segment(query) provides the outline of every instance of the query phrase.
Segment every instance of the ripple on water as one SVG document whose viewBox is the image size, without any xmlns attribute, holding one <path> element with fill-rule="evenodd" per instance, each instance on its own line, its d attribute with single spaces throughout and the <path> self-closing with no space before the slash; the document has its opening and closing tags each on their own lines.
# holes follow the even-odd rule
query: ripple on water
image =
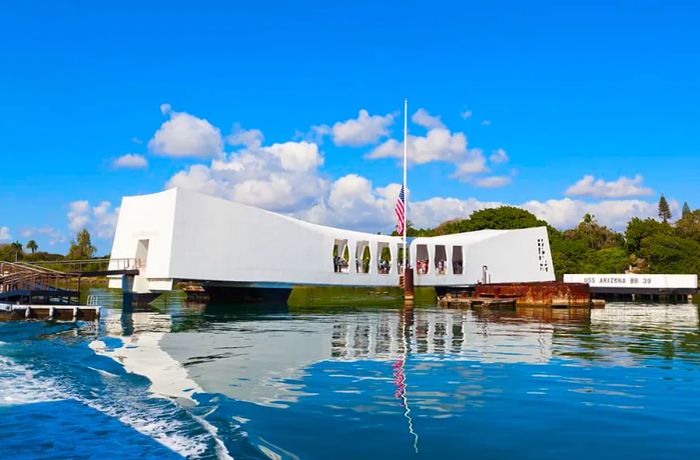
<svg viewBox="0 0 700 460">
<path fill-rule="evenodd" d="M 148 380 L 126 372 L 111 359 L 95 356 L 87 345 L 91 339 L 76 340 L 75 335 L 66 342 L 64 330 L 54 336 L 44 334 L 39 341 L 22 340 L 14 343 L 6 343 L 2 351 L 11 352 L 15 359 L 0 355 L 0 402 L 13 417 L 16 433 L 31 432 L 36 429 L 36 418 L 22 415 L 35 413 L 42 407 L 61 407 L 65 417 L 49 408 L 53 423 L 45 428 L 44 434 L 48 440 L 55 434 L 59 438 L 67 431 L 82 430 L 94 434 L 94 418 L 97 414 L 119 422 L 110 429 L 116 432 L 103 435 L 117 437 L 126 433 L 127 437 L 143 447 L 144 452 L 158 452 L 119 427 L 128 427 L 148 439 L 155 441 L 171 451 L 188 458 L 196 458 L 225 453 L 217 444 L 216 429 L 204 420 L 199 419 L 171 399 L 156 396 L 148 391 Z M 43 456 L 43 444 L 36 444 L 36 450 L 24 452 L 28 457 Z M 96 444 L 91 454 L 106 453 Z M 78 451 L 64 451 L 63 455 L 80 456 Z M 2 427 L 0 438 L 7 434 L 10 428 Z M 28 450 L 27 443 L 17 448 Z M 78 407 L 93 409 L 91 413 Z M 22 357 L 28 358 L 21 364 Z"/>
<path fill-rule="evenodd" d="M 40 380 L 59 390 L 58 398 L 72 398 L 186 456 L 207 457 L 229 453 L 240 458 L 318 458 L 417 457 L 534 458 L 693 458 L 700 450 L 695 430 L 700 420 L 700 346 L 697 308 L 693 306 L 613 305 L 584 314 L 523 311 L 495 313 L 431 308 L 399 309 L 260 310 L 210 310 L 175 304 L 162 310 L 123 315 L 115 310 L 108 312 L 99 331 L 91 331 L 88 338 L 73 330 L 25 333 L 19 342 L 5 339 L 0 352 L 8 361 L 0 365 L 0 376 L 31 386 Z M 86 344 L 97 337 L 102 345 L 91 350 Z M 34 358 L 17 351 L 18 347 L 32 350 Z"/>
</svg>

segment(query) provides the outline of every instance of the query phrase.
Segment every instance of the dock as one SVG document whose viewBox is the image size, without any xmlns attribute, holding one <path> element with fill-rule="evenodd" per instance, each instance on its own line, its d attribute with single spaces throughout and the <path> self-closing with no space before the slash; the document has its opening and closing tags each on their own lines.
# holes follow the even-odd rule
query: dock
<svg viewBox="0 0 700 460">
<path fill-rule="evenodd" d="M 0 321 L 37 319 L 38 320 L 73 321 L 94 321 L 99 320 L 101 313 L 101 306 L 61 305 L 44 305 L 0 304 Z"/>
<path fill-rule="evenodd" d="M 617 301 L 644 301 L 674 303 L 692 303 L 692 297 L 698 290 L 698 274 L 646 274 L 626 273 L 624 274 L 564 274 L 564 282 L 584 283 L 588 285 L 593 298 Z"/>
</svg>

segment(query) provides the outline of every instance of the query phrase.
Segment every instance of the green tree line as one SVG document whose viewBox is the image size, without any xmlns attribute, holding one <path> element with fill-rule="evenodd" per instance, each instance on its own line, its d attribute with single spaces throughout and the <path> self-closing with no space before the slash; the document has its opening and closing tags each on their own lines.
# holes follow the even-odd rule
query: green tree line
<svg viewBox="0 0 700 460">
<path fill-rule="evenodd" d="M 659 220 L 651 218 L 631 218 L 623 232 L 618 232 L 598 223 L 594 215 L 586 214 L 575 228 L 560 231 L 526 210 L 510 206 L 475 211 L 468 218 L 445 221 L 434 228 L 416 229 L 408 222 L 407 236 L 435 236 L 487 229 L 516 229 L 545 226 L 548 230 L 551 252 L 557 278 L 561 279 L 565 273 L 621 273 L 628 272 L 639 273 L 700 274 L 700 208 L 692 211 L 686 202 L 683 207 L 681 217 L 673 221 L 669 204 L 662 194 L 659 202 L 658 211 Z"/>
<path fill-rule="evenodd" d="M 551 252 L 556 274 L 559 279 L 566 273 L 622 273 L 628 271 L 636 273 L 691 273 L 700 274 L 700 209 L 692 210 L 684 203 L 681 216 L 674 221 L 667 201 L 662 194 L 659 202 L 658 213 L 659 219 L 634 217 L 628 222 L 624 231 L 619 232 L 600 224 L 592 214 L 585 214 L 578 225 L 571 229 L 559 230 L 525 210 L 510 206 L 492 208 L 476 211 L 466 218 L 446 221 L 433 228 L 417 229 L 409 221 L 407 230 L 408 236 L 434 236 L 488 229 L 517 229 L 544 226 L 548 229 Z M 41 251 L 36 241 L 30 240 L 24 245 L 18 241 L 0 245 L 0 261 L 43 261 L 86 260 L 94 258 L 96 249 L 87 230 L 83 228 L 72 241 L 66 255 Z"/>
<path fill-rule="evenodd" d="M 66 260 L 87 260 L 95 258 L 96 248 L 91 241 L 91 235 L 87 229 L 83 229 L 77 233 L 75 238 L 71 242 L 67 254 L 52 253 L 40 250 L 39 246 L 35 240 L 30 240 L 23 244 L 19 241 L 15 241 L 11 243 L 0 244 L 0 261 L 46 262 L 58 262 Z"/>
</svg>

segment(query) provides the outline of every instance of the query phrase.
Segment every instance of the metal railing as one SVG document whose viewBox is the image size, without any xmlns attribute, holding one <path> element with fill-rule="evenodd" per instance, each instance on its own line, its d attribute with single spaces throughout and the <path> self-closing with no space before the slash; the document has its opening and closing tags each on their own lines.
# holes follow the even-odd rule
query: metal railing
<svg viewBox="0 0 700 460">
<path fill-rule="evenodd" d="M 78 287 L 75 284 L 73 275 L 50 268 L 34 266 L 23 263 L 7 262 L 0 262 L 0 292 L 8 292 L 22 290 L 36 290 L 49 291 L 74 290 Z"/>
<path fill-rule="evenodd" d="M 100 300 L 99 296 L 91 294 L 87 296 L 87 303 L 86 301 L 87 306 L 99 306 L 100 304 Z"/>
<path fill-rule="evenodd" d="M 64 273 L 71 273 L 78 274 L 82 272 L 109 271 L 132 270 L 140 270 L 146 267 L 141 259 L 137 258 L 102 258 L 100 259 L 72 260 L 40 261 L 32 262 L 20 262 L 21 265 L 25 265 L 29 267 L 38 267 Z"/>
<path fill-rule="evenodd" d="M 31 296 L 33 292 L 39 292 L 45 295 L 70 296 L 72 292 L 80 292 L 81 276 L 105 275 L 143 269 L 144 265 L 139 258 L 125 258 L 105 259 L 70 260 L 31 262 L 8 262 L 0 261 L 0 294 L 11 295 L 27 295 Z"/>
</svg>

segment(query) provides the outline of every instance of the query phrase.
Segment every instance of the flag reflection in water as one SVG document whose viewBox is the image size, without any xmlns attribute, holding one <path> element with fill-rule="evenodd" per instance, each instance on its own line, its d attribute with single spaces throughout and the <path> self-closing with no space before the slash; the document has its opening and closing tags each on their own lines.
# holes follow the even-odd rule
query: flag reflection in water
<svg viewBox="0 0 700 460">
<path fill-rule="evenodd" d="M 403 356 L 397 359 L 393 364 L 393 369 L 394 383 L 396 387 L 394 396 L 400 400 L 404 410 L 404 415 L 407 421 L 409 433 L 413 436 L 414 442 L 413 446 L 416 453 L 418 453 L 418 435 L 414 428 L 408 399 L 405 367 L 406 361 L 409 355 L 409 346 L 410 341 L 407 337 L 407 333 L 410 334 L 410 326 L 413 322 L 413 307 L 405 307 L 403 316 L 401 314 L 401 322 L 403 342 Z M 409 327 L 405 327 L 408 321 Z"/>
</svg>

